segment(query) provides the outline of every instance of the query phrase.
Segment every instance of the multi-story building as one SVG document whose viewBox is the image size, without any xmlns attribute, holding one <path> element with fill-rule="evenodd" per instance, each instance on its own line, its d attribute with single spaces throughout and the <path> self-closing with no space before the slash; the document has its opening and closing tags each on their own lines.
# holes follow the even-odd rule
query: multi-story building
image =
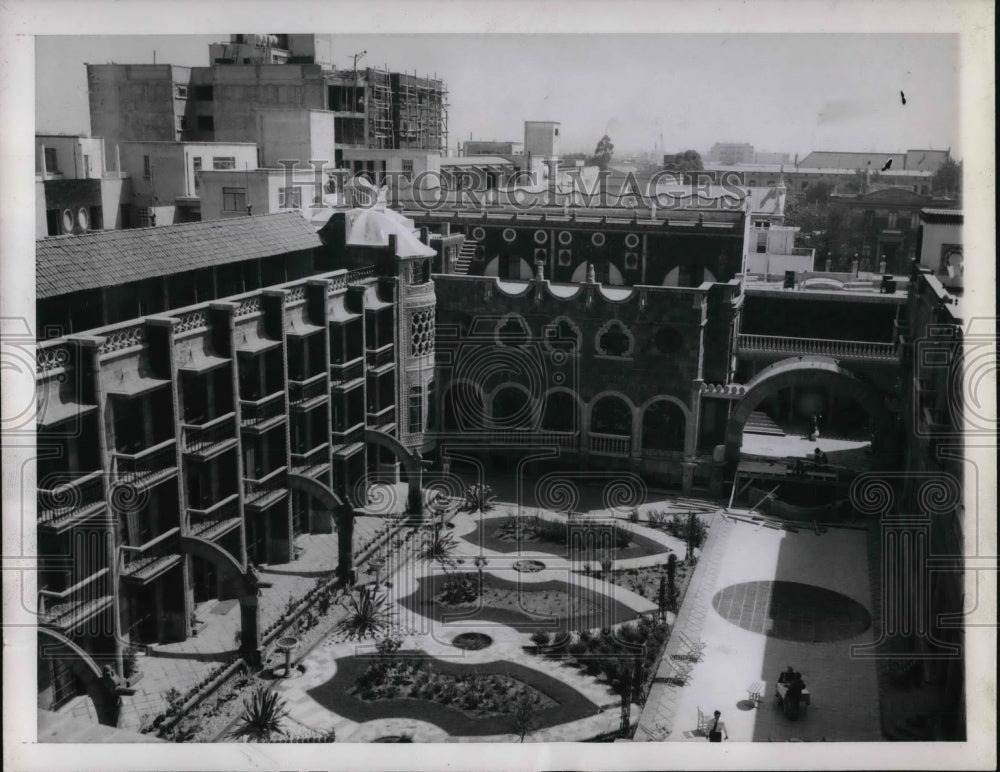
<svg viewBox="0 0 1000 772">
<path fill-rule="evenodd" d="M 716 142 L 706 155 L 705 160 L 712 163 L 727 164 L 736 164 L 755 163 L 755 153 L 754 146 L 748 143 L 724 142 Z"/>
<path fill-rule="evenodd" d="M 103 138 L 74 135 L 38 134 L 35 139 L 36 153 L 36 238 L 123 227 L 129 187 L 128 173 L 123 173 L 119 159 L 115 158 L 115 168 L 109 170 L 105 154 L 106 145 Z"/>
<path fill-rule="evenodd" d="M 370 210 L 349 212 L 326 226 L 324 246 L 312 227 L 296 213 L 93 235 L 116 240 L 75 266 L 79 255 L 39 253 L 40 287 L 58 281 L 63 303 L 76 310 L 72 294 L 88 295 L 85 272 L 96 273 L 96 281 L 146 262 L 166 295 L 177 281 L 198 295 L 191 306 L 168 300 L 116 324 L 72 326 L 74 332 L 39 344 L 37 378 L 39 447 L 46 449 L 38 469 L 38 551 L 51 559 L 39 571 L 39 608 L 42 625 L 77 647 L 78 656 L 107 665 L 120 676 L 122 644 L 151 645 L 186 639 L 193 631 L 195 604 L 232 592 L 225 570 L 292 560 L 296 534 L 333 531 L 330 501 L 365 501 L 366 480 L 398 476 L 398 460 L 413 464 L 410 450 L 429 450 L 427 422 L 433 422 L 435 290 L 430 277 L 431 250 L 398 214 Z M 52 708 L 71 698 L 80 687 L 64 657 L 39 657 L 39 705 Z M 312 264 L 291 282 L 284 266 L 315 255 L 319 261 L 333 257 L 358 268 L 323 272 Z M 351 523 L 337 521 L 342 576 L 351 572 Z M 128 286 L 102 286 L 104 298 L 118 295 Z M 318 483 L 328 492 L 322 501 L 309 494 Z M 271 258 L 247 256 L 250 248 L 273 253 Z M 248 275 L 252 286 L 228 284 Z"/>
<path fill-rule="evenodd" d="M 963 286 L 964 266 L 962 231 L 964 217 L 961 210 L 949 209 L 922 209 L 919 215 L 920 225 L 916 248 L 918 261 L 921 268 L 930 270 L 946 288 Z"/>
</svg>

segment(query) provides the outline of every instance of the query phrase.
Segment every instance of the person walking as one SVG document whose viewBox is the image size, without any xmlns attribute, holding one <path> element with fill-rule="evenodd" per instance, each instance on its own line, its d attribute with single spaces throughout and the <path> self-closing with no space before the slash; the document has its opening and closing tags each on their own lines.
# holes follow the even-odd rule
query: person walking
<svg viewBox="0 0 1000 772">
<path fill-rule="evenodd" d="M 709 729 L 708 738 L 709 742 L 721 742 L 724 734 L 727 741 L 728 739 L 728 732 L 724 722 L 721 719 L 721 712 L 717 710 L 714 713 L 714 720 Z"/>
</svg>

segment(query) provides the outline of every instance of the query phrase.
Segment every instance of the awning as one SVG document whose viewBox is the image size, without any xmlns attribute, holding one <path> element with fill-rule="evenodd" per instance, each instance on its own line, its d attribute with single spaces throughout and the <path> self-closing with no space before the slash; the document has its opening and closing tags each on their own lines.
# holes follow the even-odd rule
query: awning
<svg viewBox="0 0 1000 772">
<path fill-rule="evenodd" d="M 134 372 L 123 376 L 121 380 L 115 381 L 107 387 L 107 393 L 111 395 L 134 397 L 147 393 L 170 384 L 169 380 L 140 375 Z"/>
<path fill-rule="evenodd" d="M 370 310 L 377 311 L 386 308 L 392 307 L 392 303 L 383 301 L 378 297 L 377 286 L 371 286 L 365 291 L 364 300 L 365 311 Z"/>
<path fill-rule="evenodd" d="M 330 321 L 343 323 L 360 317 L 362 315 L 349 311 L 346 307 L 346 296 L 341 295 L 330 298 L 329 303 L 329 317 Z"/>
<path fill-rule="evenodd" d="M 289 326 L 287 334 L 292 337 L 302 337 L 319 332 L 323 330 L 323 326 L 308 323 L 299 321 L 292 321 Z"/>
<path fill-rule="evenodd" d="M 178 369 L 184 371 L 204 373 L 222 366 L 230 362 L 231 360 L 206 351 L 202 347 L 189 350 L 187 359 L 178 362 Z"/>
<path fill-rule="evenodd" d="M 237 341 L 236 348 L 237 352 L 252 353 L 257 353 L 280 346 L 281 341 L 265 338 L 260 335 L 256 325 L 237 331 L 236 340 Z"/>
<path fill-rule="evenodd" d="M 86 414 L 96 410 L 98 406 L 85 404 L 70 400 L 50 399 L 40 400 L 37 406 L 37 422 L 39 426 L 51 426 Z"/>
</svg>

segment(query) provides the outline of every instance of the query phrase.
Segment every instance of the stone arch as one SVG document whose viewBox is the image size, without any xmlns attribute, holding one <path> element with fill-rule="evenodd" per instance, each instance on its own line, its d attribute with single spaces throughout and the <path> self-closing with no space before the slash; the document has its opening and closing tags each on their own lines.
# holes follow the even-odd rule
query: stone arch
<svg viewBox="0 0 1000 772">
<path fill-rule="evenodd" d="M 547 390 L 544 395 L 542 406 L 541 427 L 543 431 L 565 432 L 570 431 L 579 434 L 582 429 L 582 423 L 586 407 L 578 392 L 565 387 L 554 387 Z M 557 420 L 559 416 L 565 415 L 564 411 L 554 409 L 550 411 L 550 401 L 555 397 L 567 397 L 573 404 L 573 409 L 571 425 L 568 429 Z"/>
<path fill-rule="evenodd" d="M 65 658 L 74 676 L 79 679 L 94 704 L 99 724 L 118 728 L 120 716 L 120 698 L 116 679 L 106 677 L 91 656 L 77 644 L 59 632 L 44 626 L 37 627 L 39 639 L 38 646 L 42 646 L 42 635 L 50 638 L 55 642 L 48 645 L 48 651 L 54 656 Z"/>
<path fill-rule="evenodd" d="M 836 382 L 844 395 L 856 399 L 868 412 L 876 426 L 877 435 L 885 438 L 892 424 L 892 420 L 880 394 L 875 388 L 840 366 L 836 360 L 824 357 L 796 357 L 778 361 L 758 373 L 746 386 L 746 392 L 732 410 L 726 429 L 725 445 L 727 462 L 734 463 L 739 459 L 744 425 L 757 406 L 766 399 L 776 395 L 782 389 L 792 386 L 818 386 Z"/>
<path fill-rule="evenodd" d="M 490 427 L 498 429 L 509 429 L 534 428 L 538 414 L 538 406 L 532 404 L 532 395 L 529 388 L 518 382 L 510 381 L 501 384 L 487 394 L 489 409 Z M 510 400 L 503 397 L 510 392 L 520 392 L 520 405 L 516 405 L 513 412 L 509 412 Z"/>
<path fill-rule="evenodd" d="M 677 398 L 667 395 L 652 397 L 640 408 L 641 416 L 641 425 L 640 446 L 643 450 L 681 452 L 685 450 L 687 432 L 690 413 L 686 406 Z"/>
<path fill-rule="evenodd" d="M 633 432 L 632 428 L 624 431 L 624 423 L 617 420 L 619 417 L 612 415 L 603 416 L 604 410 L 601 411 L 602 415 L 597 417 L 598 408 L 603 401 L 615 399 L 622 403 L 628 411 L 629 415 L 628 426 L 632 427 L 636 413 L 635 407 L 627 395 L 620 392 L 611 390 L 599 393 L 591 400 L 588 406 L 589 417 L 588 424 L 590 431 L 605 434 L 613 434 L 617 432 L 607 431 L 606 423 L 621 423 L 615 427 L 619 429 L 618 434 L 632 436 Z M 602 430 L 599 426 L 606 426 Z M 599 418 L 596 422 L 594 417 Z M 608 402 L 609 405 L 614 403 Z"/>
<path fill-rule="evenodd" d="M 407 513 L 415 515 L 422 515 L 422 471 L 423 467 L 421 459 L 418 455 L 407 448 L 397 439 L 386 433 L 375 429 L 366 428 L 364 434 L 365 442 L 384 448 L 393 453 L 403 466 L 407 474 L 408 484 Z"/>
<path fill-rule="evenodd" d="M 225 587 L 239 602 L 241 613 L 241 637 L 240 654 L 249 662 L 256 665 L 260 663 L 261 655 L 261 641 L 258 596 L 261 585 L 252 569 L 246 568 L 230 553 L 215 543 L 199 537 L 186 535 L 179 537 L 178 543 L 180 551 L 184 554 L 200 558 L 213 564 L 219 571 Z"/>
<path fill-rule="evenodd" d="M 306 494 L 332 513 L 335 527 L 338 533 L 338 558 L 337 575 L 344 580 L 349 580 L 353 565 L 353 510 L 349 503 L 344 501 L 333 491 L 318 480 L 301 474 L 290 473 L 286 476 L 290 490 Z"/>
<path fill-rule="evenodd" d="M 483 428 L 487 400 L 487 396 L 479 383 L 471 379 L 453 378 L 442 391 L 441 400 L 441 425 L 444 433 L 479 430 Z"/>
</svg>

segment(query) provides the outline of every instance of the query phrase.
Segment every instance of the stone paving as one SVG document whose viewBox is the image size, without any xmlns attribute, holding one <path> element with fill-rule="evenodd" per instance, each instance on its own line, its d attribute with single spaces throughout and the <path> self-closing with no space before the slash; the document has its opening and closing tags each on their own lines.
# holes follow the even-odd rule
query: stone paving
<svg viewBox="0 0 1000 772">
<path fill-rule="evenodd" d="M 141 676 L 134 695 L 123 697 L 121 727 L 134 730 L 166 709 L 165 693 L 172 688 L 183 694 L 193 687 L 221 664 L 230 660 L 238 650 L 237 633 L 240 623 L 239 604 L 212 600 L 197 605 L 196 616 L 204 625 L 197 634 L 182 642 L 153 646 L 150 655 L 139 655 L 137 663 Z M 330 576 L 337 564 L 337 534 L 305 534 L 295 538 L 299 556 L 290 563 L 261 567 L 261 581 L 272 583 L 272 587 L 263 589 L 260 600 L 261 630 L 267 629 L 284 611 L 290 597 L 300 598 L 314 586 L 318 578 Z M 356 552 L 386 524 L 384 517 L 360 516 L 355 519 L 354 541 Z M 75 717 L 97 721 L 92 701 L 86 696 L 79 696 L 62 707 L 59 712 Z"/>
<path fill-rule="evenodd" d="M 729 585 L 757 581 L 797 582 L 837 591 L 872 612 L 868 570 L 867 537 L 864 530 L 832 527 L 818 533 L 810 529 L 792 531 L 732 520 L 720 514 L 715 518 L 665 654 L 663 668 L 643 710 L 636 738 L 657 741 L 706 741 L 698 729 L 698 714 L 721 710 L 732 741 L 803 740 L 880 741 L 879 704 L 875 666 L 871 660 L 851 658 L 850 646 L 873 640 L 874 627 L 848 640 L 832 642 L 796 642 L 750 632 L 726 621 L 712 608 L 712 596 Z M 773 689 L 778 673 L 789 665 L 802 673 L 813 699 L 808 712 L 797 721 L 789 721 L 777 707 Z M 685 686 L 668 683 L 670 657 L 686 652 L 677 631 L 706 645 Z M 762 703 L 753 705 L 745 687 L 756 681 L 765 681 Z"/>
</svg>

